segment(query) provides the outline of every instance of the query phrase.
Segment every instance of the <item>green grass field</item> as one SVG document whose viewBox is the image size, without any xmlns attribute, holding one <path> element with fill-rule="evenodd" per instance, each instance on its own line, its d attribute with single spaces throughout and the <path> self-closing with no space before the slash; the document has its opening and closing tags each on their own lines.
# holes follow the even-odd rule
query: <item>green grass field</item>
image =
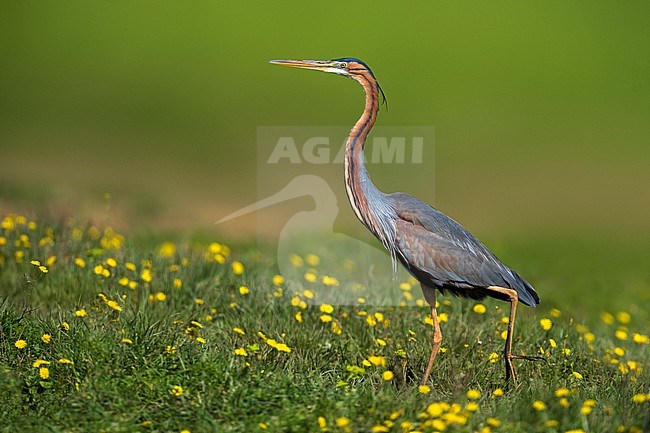
<svg viewBox="0 0 650 433">
<path fill-rule="evenodd" d="M 321 273 L 318 256 L 304 255 L 294 263 L 307 277 L 304 290 L 294 293 L 276 273 L 273 256 L 253 246 L 234 248 L 210 239 L 168 240 L 119 235 L 110 228 L 67 220 L 31 219 L 12 214 L 0 217 L 0 285 L 2 289 L 0 349 L 0 407 L 3 431 L 128 432 L 276 431 L 383 432 L 640 432 L 647 428 L 650 385 L 648 370 L 648 311 L 637 302 L 648 289 L 642 274 L 616 265 L 607 275 L 622 282 L 617 291 L 587 291 L 610 282 L 579 267 L 579 277 L 544 251 L 524 265 L 534 281 L 541 280 L 550 287 L 553 280 L 542 280 L 543 275 L 555 275 L 555 289 L 539 290 L 545 304 L 534 310 L 521 307 L 516 328 L 516 352 L 543 355 L 549 363 L 517 361 L 520 385 L 505 387 L 501 356 L 507 304 L 489 300 L 481 303 L 439 296 L 444 341 L 428 387 L 418 387 L 428 354 L 431 328 L 427 323 L 428 309 L 418 300 L 420 288 L 405 279 L 394 283 L 406 306 L 378 308 L 361 303 L 352 306 L 318 305 L 319 294 L 345 282 Z M 565 260 L 580 262 L 581 249 L 566 249 Z M 643 270 L 643 256 L 629 266 Z"/>
</svg>

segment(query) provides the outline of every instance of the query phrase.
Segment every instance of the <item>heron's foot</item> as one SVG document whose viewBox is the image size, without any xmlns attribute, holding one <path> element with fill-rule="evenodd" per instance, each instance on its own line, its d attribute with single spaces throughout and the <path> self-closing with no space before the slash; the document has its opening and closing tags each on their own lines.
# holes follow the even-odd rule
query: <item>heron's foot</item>
<svg viewBox="0 0 650 433">
<path fill-rule="evenodd" d="M 507 354 L 506 357 L 510 359 L 520 359 L 532 361 L 543 361 L 547 363 L 548 365 L 548 361 L 546 358 L 538 356 L 521 355 L 511 354 Z"/>
<path fill-rule="evenodd" d="M 518 382 L 516 371 L 509 356 L 505 357 L 506 376 L 505 378 L 506 386 L 512 383 L 516 385 Z"/>
</svg>

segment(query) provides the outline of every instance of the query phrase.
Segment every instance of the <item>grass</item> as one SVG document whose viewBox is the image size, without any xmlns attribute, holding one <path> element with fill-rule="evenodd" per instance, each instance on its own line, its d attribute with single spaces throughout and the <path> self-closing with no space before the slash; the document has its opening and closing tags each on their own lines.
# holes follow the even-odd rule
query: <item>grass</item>
<svg viewBox="0 0 650 433">
<path fill-rule="evenodd" d="M 431 327 L 426 325 L 428 310 L 419 299 L 419 288 L 403 277 L 393 284 L 404 305 L 378 307 L 358 302 L 352 306 L 318 305 L 318 296 L 347 281 L 340 275 L 325 275 L 317 256 L 301 255 L 296 267 L 317 277 L 315 283 L 301 283 L 299 291 L 290 290 L 291 282 L 276 276 L 272 256 L 251 246 L 232 250 L 220 242 L 145 242 L 125 237 L 105 227 L 51 220 L 33 221 L 18 215 L 0 216 L 0 282 L 2 301 L 0 309 L 0 414 L 4 431 L 102 431 L 107 432 L 254 431 L 407 432 L 411 431 L 490 432 L 640 431 L 647 427 L 650 384 L 648 372 L 648 312 L 631 302 L 628 309 L 597 310 L 593 299 L 584 306 L 573 302 L 563 309 L 551 301 L 535 310 L 522 308 L 516 327 L 516 351 L 545 356 L 549 363 L 516 362 L 521 381 L 518 386 L 504 387 L 501 356 L 507 304 L 489 299 L 481 303 L 440 297 L 444 341 L 428 388 L 417 387 L 428 355 Z M 568 281 L 581 287 L 602 285 L 597 276 L 585 272 L 579 282 Z M 640 272 L 634 280 L 638 291 L 646 290 Z M 594 292 L 607 306 L 607 292 Z M 563 276 L 562 264 L 550 269 Z"/>
</svg>

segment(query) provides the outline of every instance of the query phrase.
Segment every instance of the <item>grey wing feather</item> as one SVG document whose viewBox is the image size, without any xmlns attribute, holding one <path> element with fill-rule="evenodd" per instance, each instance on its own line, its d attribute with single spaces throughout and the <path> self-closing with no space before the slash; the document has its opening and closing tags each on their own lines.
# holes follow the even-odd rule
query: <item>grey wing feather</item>
<svg viewBox="0 0 650 433">
<path fill-rule="evenodd" d="M 531 285 L 505 265 L 478 240 L 454 220 L 434 208 L 407 194 L 396 193 L 387 195 L 399 218 L 396 222 L 396 245 L 398 256 L 406 268 L 423 283 L 443 289 L 447 289 L 457 294 L 479 299 L 492 294 L 482 288 L 489 286 L 499 286 L 516 290 L 521 301 L 527 305 L 534 306 L 539 303 L 539 297 Z"/>
</svg>

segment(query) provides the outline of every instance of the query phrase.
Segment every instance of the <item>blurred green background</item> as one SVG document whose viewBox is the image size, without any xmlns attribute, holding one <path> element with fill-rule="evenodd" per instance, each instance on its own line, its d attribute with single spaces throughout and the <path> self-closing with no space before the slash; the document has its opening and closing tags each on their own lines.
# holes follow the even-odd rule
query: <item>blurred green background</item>
<svg viewBox="0 0 650 433">
<path fill-rule="evenodd" d="M 650 4 L 646 2 L 414 2 L 410 4 L 336 1 L 332 2 L 66 2 L 4 1 L 0 7 L 0 208 L 4 210 L 45 210 L 85 217 L 106 214 L 105 192 L 111 193 L 109 222 L 121 228 L 182 230 L 199 228 L 218 231 L 213 222 L 256 199 L 256 135 L 258 125 L 352 125 L 362 108 L 362 92 L 354 82 L 311 72 L 287 70 L 267 63 L 271 58 L 310 58 L 359 57 L 371 65 L 389 99 L 390 111 L 380 113 L 380 125 L 433 125 L 436 129 L 435 166 L 414 165 L 406 175 L 393 176 L 391 165 L 371 167 L 373 179 L 384 191 L 405 190 L 435 205 L 485 239 L 505 242 L 510 238 L 561 239 L 566 236 L 630 245 L 643 252 L 650 230 L 650 142 Z M 293 206 L 277 206 L 259 215 L 269 227 L 281 227 L 288 216 L 307 201 Z M 225 238 L 255 236 L 255 215 L 226 227 Z M 342 204 L 338 225 L 363 232 L 349 208 Z M 561 254 L 561 244 L 551 249 Z"/>
</svg>

